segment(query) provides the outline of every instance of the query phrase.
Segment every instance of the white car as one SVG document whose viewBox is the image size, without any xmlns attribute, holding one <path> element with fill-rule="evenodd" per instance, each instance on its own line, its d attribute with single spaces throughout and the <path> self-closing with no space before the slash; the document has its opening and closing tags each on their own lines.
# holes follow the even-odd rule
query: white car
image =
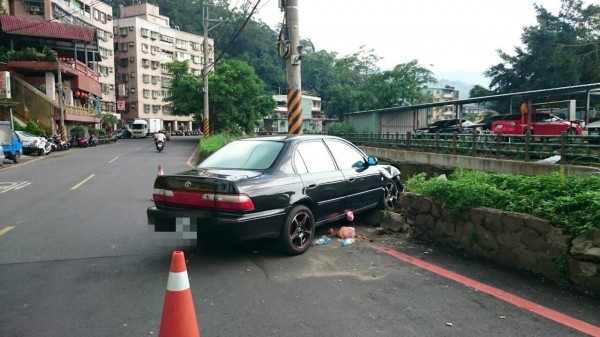
<svg viewBox="0 0 600 337">
<path fill-rule="evenodd" d="M 592 144 L 600 144 L 600 132 L 600 120 L 598 120 L 588 124 L 583 128 L 582 135 L 585 136 L 594 136 L 598 138 L 599 139 L 588 139 L 588 142 Z"/>
<path fill-rule="evenodd" d="M 23 155 L 29 155 L 36 152 L 39 156 L 50 153 L 46 146 L 47 140 L 43 137 L 37 136 L 32 134 L 25 131 L 15 131 L 23 144 Z"/>
</svg>

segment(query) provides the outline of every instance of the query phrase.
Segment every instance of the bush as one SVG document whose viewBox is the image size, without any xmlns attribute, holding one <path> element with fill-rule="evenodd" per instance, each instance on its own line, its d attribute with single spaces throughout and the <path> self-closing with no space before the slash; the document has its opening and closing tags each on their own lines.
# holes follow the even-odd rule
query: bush
<svg viewBox="0 0 600 337">
<path fill-rule="evenodd" d="M 328 125 L 326 129 L 327 134 L 332 135 L 338 136 L 344 134 L 356 133 L 354 128 L 349 122 L 345 121 L 346 122 L 335 122 Z"/>
<path fill-rule="evenodd" d="M 83 138 L 86 137 L 86 132 L 84 127 L 82 126 L 76 126 L 72 128 L 70 132 L 70 135 L 74 135 L 79 138 Z"/>
<path fill-rule="evenodd" d="M 553 224 L 575 235 L 588 231 L 600 229 L 600 177 L 591 175 L 586 177 L 567 176 L 562 173 L 553 173 L 545 175 L 533 176 L 488 173 L 458 169 L 446 179 L 434 178 L 427 180 L 424 173 L 416 175 L 406 180 L 406 188 L 412 192 L 429 196 L 437 200 L 454 213 L 458 214 L 465 210 L 480 206 L 515 212 L 523 213 L 550 220 Z"/>
<path fill-rule="evenodd" d="M 26 124 L 24 131 L 25 131 L 38 136 L 44 137 L 46 136 L 46 132 L 45 130 L 40 128 L 36 122 L 32 121 L 28 121 Z"/>
</svg>

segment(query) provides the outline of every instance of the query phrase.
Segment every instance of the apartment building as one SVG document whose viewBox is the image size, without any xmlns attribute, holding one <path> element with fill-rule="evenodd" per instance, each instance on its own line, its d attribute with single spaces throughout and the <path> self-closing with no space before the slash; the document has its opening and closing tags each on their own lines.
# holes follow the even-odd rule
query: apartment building
<svg viewBox="0 0 600 337">
<path fill-rule="evenodd" d="M 201 75 L 205 61 L 209 63 L 214 60 L 214 40 L 208 39 L 208 58 L 204 61 L 203 36 L 193 34 L 181 31 L 176 27 L 171 25 L 168 17 L 159 14 L 159 7 L 146 3 L 142 3 L 133 6 L 121 7 L 118 19 L 114 21 L 113 31 L 115 38 L 115 53 L 114 60 L 116 76 L 117 100 L 117 111 L 121 113 L 123 119 L 130 122 L 137 118 L 150 119 L 160 119 L 162 128 L 168 130 L 192 130 L 193 116 L 175 116 L 170 114 L 163 99 L 166 95 L 170 86 L 171 76 L 167 69 L 166 64 L 175 60 L 182 61 L 187 60 L 190 68 L 190 72 L 196 75 Z M 198 91 L 190 95 L 202 95 Z"/>
<path fill-rule="evenodd" d="M 430 87 L 422 89 L 422 92 L 427 95 L 432 95 L 434 102 L 441 102 L 457 100 L 459 99 L 459 91 L 452 86 L 447 85 L 443 87 Z M 448 105 L 441 107 L 436 107 L 432 109 L 432 114 L 429 118 L 429 123 L 441 120 L 457 118 L 455 109 L 454 105 Z"/>
<path fill-rule="evenodd" d="M 311 133 L 318 133 L 323 131 L 323 122 L 326 121 L 325 115 L 321 109 L 321 98 L 315 96 L 301 95 L 302 115 L 302 128 L 304 132 Z M 288 116 L 287 95 L 272 95 L 277 104 L 275 108 L 276 117 L 272 118 L 266 118 L 259 127 L 259 132 L 265 131 L 275 133 L 288 133 Z"/>
<path fill-rule="evenodd" d="M 115 80 L 113 58 L 112 7 L 106 3 L 96 0 L 4 0 L 4 6 L 10 15 L 29 18 L 95 28 L 97 37 L 97 51 L 90 52 L 85 44 L 75 44 L 71 53 L 63 55 L 73 57 L 82 66 L 85 71 L 89 69 L 100 84 L 101 91 L 100 100 L 100 111 L 112 113 L 116 112 Z M 61 46 L 52 46 L 53 49 L 57 49 Z"/>
</svg>

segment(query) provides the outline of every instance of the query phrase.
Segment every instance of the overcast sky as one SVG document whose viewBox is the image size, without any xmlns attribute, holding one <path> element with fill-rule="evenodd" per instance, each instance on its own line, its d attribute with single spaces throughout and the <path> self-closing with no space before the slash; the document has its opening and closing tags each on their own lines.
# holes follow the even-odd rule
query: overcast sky
<svg viewBox="0 0 600 337">
<path fill-rule="evenodd" d="M 496 49 L 512 53 L 515 47 L 521 44 L 520 38 L 524 27 L 536 24 L 534 3 L 543 6 L 556 15 L 560 9 L 560 0 L 397 0 L 298 0 L 299 9 L 300 37 L 311 39 L 317 50 L 325 49 L 330 52 L 337 52 L 341 56 L 357 52 L 360 45 L 364 45 L 382 58 L 379 65 L 381 69 L 389 69 L 396 65 L 417 59 L 421 65 L 433 71 L 438 79 L 446 79 L 487 86 L 490 81 L 481 74 L 489 67 L 500 62 Z M 263 21 L 273 28 L 282 21 L 284 15 L 279 8 L 277 0 L 262 0 L 257 18 Z M 600 4 L 600 0 L 586 0 L 585 4 Z"/>
</svg>

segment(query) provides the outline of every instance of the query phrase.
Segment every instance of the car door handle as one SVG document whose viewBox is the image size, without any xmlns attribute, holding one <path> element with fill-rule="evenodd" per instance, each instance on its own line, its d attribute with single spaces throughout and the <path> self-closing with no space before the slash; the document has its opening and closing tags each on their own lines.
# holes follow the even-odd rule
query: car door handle
<svg viewBox="0 0 600 337">
<path fill-rule="evenodd" d="M 309 183 L 309 185 L 308 183 L 306 187 L 309 189 L 314 188 L 318 185 L 315 183 Z"/>
<path fill-rule="evenodd" d="M 353 182 L 357 179 L 354 177 L 347 179 L 348 182 Z"/>
</svg>

